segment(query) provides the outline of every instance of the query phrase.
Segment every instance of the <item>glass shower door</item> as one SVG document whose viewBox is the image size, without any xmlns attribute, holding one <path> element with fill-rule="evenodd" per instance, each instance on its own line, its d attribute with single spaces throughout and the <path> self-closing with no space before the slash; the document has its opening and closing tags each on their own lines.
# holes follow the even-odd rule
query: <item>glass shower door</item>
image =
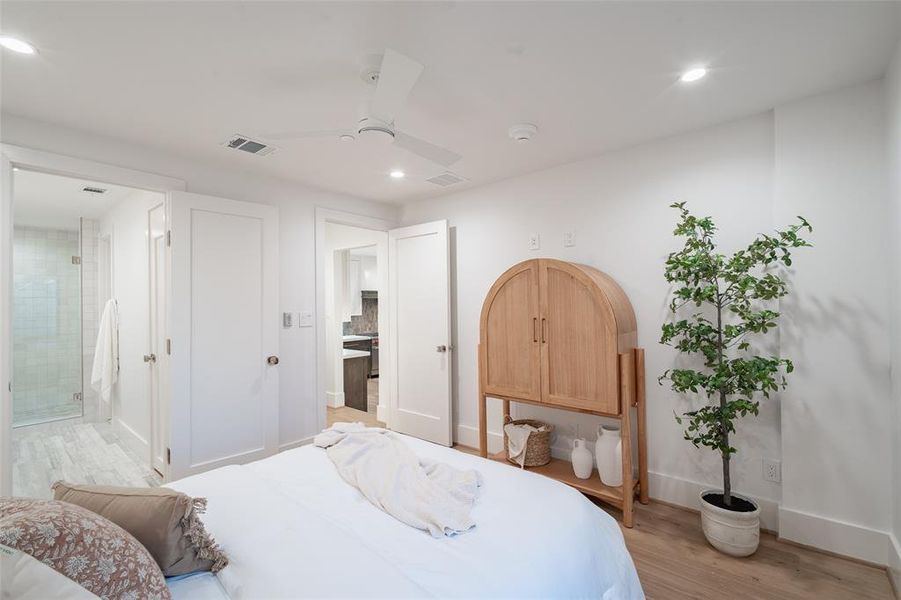
<svg viewBox="0 0 901 600">
<path fill-rule="evenodd" d="M 77 228 L 68 231 L 16 226 L 14 230 L 13 287 L 13 427 L 83 416 L 82 348 L 81 325 L 81 280 L 79 234 Z"/>
</svg>

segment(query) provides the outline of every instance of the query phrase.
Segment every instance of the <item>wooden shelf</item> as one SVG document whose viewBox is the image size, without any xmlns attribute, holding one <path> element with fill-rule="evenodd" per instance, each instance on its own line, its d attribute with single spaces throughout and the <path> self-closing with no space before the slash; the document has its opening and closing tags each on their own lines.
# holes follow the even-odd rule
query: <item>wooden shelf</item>
<svg viewBox="0 0 901 600">
<path fill-rule="evenodd" d="M 592 475 L 589 479 L 578 479 L 573 472 L 571 463 L 566 461 L 552 458 L 548 464 L 540 467 L 526 467 L 526 470 L 546 476 L 571 486 L 583 493 L 600 499 L 622 509 L 624 496 L 622 487 L 612 487 L 604 485 L 601 481 L 597 470 L 593 468 Z M 515 468 L 521 468 L 507 460 L 505 451 L 488 456 L 492 460 L 503 463 Z"/>
</svg>

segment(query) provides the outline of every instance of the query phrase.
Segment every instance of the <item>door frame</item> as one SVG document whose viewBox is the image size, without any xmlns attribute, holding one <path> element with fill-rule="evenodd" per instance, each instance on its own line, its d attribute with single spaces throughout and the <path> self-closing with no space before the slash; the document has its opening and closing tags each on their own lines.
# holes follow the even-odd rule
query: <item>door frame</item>
<svg viewBox="0 0 901 600">
<path fill-rule="evenodd" d="M 326 240 L 326 225 L 330 223 L 386 232 L 397 226 L 397 221 L 362 215 L 316 206 L 315 211 L 315 296 L 316 376 L 316 432 L 325 428 L 327 415 L 326 406 L 327 353 L 326 332 L 325 272 Z M 391 398 L 386 404 L 380 393 L 391 389 L 390 374 L 387 382 L 383 380 L 382 372 L 390 373 L 383 361 L 393 343 L 388 335 L 383 336 L 382 331 L 388 332 L 387 324 L 379 323 L 380 367 L 380 388 L 379 408 L 390 406 Z M 380 301 L 387 301 L 388 290 L 387 269 L 381 269 L 379 274 L 380 282 L 384 282 L 384 292 L 380 289 Z M 380 410 L 377 419 L 388 424 L 388 410 Z M 309 440 L 303 440 L 295 445 L 300 445 Z"/>
<path fill-rule="evenodd" d="M 0 181 L 2 185 L 0 197 L 0 261 L 5 266 L 0 271 L 0 353 L 0 458 L 0 496 L 12 496 L 12 473 L 11 450 L 12 427 L 11 374 L 11 318 L 12 298 L 11 271 L 13 212 L 12 170 L 16 168 L 85 179 L 142 189 L 167 194 L 173 191 L 185 191 L 186 181 L 174 178 L 11 144 L 0 143 Z"/>
</svg>

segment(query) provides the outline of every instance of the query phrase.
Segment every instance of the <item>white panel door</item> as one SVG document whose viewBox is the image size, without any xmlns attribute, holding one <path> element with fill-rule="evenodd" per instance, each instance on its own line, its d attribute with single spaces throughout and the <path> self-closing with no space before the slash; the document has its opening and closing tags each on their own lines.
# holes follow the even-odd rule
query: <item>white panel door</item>
<svg viewBox="0 0 901 600">
<path fill-rule="evenodd" d="M 151 408 L 150 427 L 150 447 L 151 467 L 167 479 L 166 450 L 168 446 L 168 389 L 166 384 L 169 380 L 169 362 L 165 347 L 165 341 L 168 329 L 167 322 L 167 274 L 166 229 L 165 206 L 161 204 L 152 208 L 148 213 L 149 271 L 150 278 L 149 295 L 150 353 L 145 359 L 150 368 L 150 404 Z"/>
<path fill-rule="evenodd" d="M 267 359 L 278 360 L 278 213 L 275 207 L 174 191 L 170 196 L 171 263 L 169 328 L 171 341 L 170 372 L 170 478 L 175 479 L 227 464 L 250 462 L 275 453 L 278 446 L 278 368 Z"/>
<path fill-rule="evenodd" d="M 393 374 L 390 399 L 390 422 L 391 429 L 447 446 L 452 444 L 451 372 L 450 331 L 451 326 L 448 229 L 446 220 L 389 230 L 389 298 L 390 367 Z"/>
</svg>

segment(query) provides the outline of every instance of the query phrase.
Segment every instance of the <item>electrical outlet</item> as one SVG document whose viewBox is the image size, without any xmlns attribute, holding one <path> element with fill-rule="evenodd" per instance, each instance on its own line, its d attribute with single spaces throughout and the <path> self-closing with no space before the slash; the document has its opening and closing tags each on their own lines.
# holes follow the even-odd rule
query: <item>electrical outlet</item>
<svg viewBox="0 0 901 600">
<path fill-rule="evenodd" d="M 538 233 L 534 233 L 530 234 L 529 241 L 529 250 L 540 250 L 540 237 Z"/>
<path fill-rule="evenodd" d="M 575 240 L 575 233 L 571 231 L 564 233 L 564 241 L 563 243 L 564 247 L 573 247 L 576 245 Z"/>
<path fill-rule="evenodd" d="M 781 483 L 781 461 L 763 459 L 762 463 L 763 467 L 763 479 L 770 482 Z"/>
</svg>

